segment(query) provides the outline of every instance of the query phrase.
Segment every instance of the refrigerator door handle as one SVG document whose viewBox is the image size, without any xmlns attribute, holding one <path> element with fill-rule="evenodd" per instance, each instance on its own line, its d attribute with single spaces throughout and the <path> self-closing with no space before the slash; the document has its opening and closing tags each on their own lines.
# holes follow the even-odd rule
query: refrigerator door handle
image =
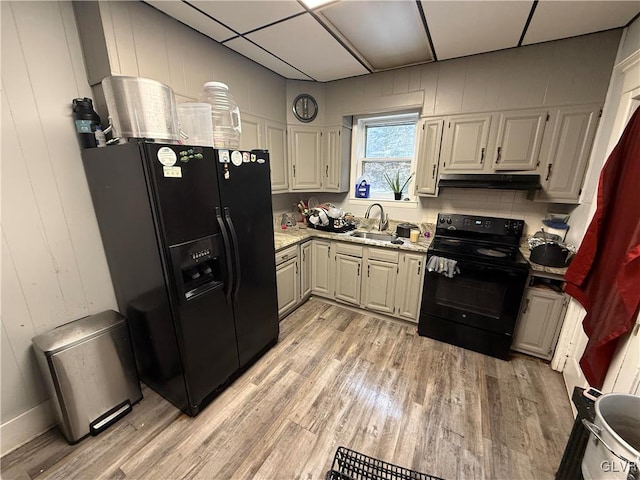
<svg viewBox="0 0 640 480">
<path fill-rule="evenodd" d="M 216 218 L 220 228 L 223 240 L 224 249 L 225 251 L 228 283 L 225 295 L 226 295 L 226 302 L 230 303 L 231 299 L 231 295 L 233 283 L 233 269 L 231 263 L 231 252 L 229 239 L 226 227 L 221 214 L 220 207 L 215 206 L 215 210 Z"/>
<path fill-rule="evenodd" d="M 239 246 L 235 228 L 232 221 L 230 214 L 229 207 L 224 207 L 225 218 L 229 227 L 230 232 L 233 243 L 233 247 L 236 264 L 236 280 L 234 290 L 234 299 L 237 301 L 239 291 L 241 282 L 241 268 L 239 252 Z"/>
</svg>

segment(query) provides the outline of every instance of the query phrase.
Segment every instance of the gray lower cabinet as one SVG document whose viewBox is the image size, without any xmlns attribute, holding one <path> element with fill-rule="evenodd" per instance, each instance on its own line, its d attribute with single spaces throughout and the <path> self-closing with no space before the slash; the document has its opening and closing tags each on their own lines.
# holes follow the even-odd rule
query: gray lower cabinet
<svg viewBox="0 0 640 480">
<path fill-rule="evenodd" d="M 337 253 L 335 257 L 335 299 L 360 306 L 362 258 L 352 256 L 341 253 Z"/>
<path fill-rule="evenodd" d="M 276 277 L 278 305 L 278 312 L 280 319 L 297 306 L 300 295 L 299 292 L 299 276 L 298 249 L 297 245 L 276 253 Z"/>
<path fill-rule="evenodd" d="M 298 301 L 298 260 L 297 259 L 292 259 L 276 267 L 276 273 L 278 297 L 278 310 L 279 316 L 282 316 L 294 307 L 295 307 Z"/>
<path fill-rule="evenodd" d="M 516 328 L 511 349 L 548 360 L 553 357 L 558 337 L 568 301 L 565 295 L 540 286 L 530 286 L 525 291 L 520 316 Z"/>
<path fill-rule="evenodd" d="M 312 241 L 308 241 L 300 245 L 299 255 L 300 267 L 300 300 L 302 301 L 310 295 L 312 290 Z"/>
<path fill-rule="evenodd" d="M 373 310 L 391 315 L 395 314 L 395 298 L 396 290 L 397 264 L 371 259 L 367 259 L 362 285 L 362 306 L 367 309 Z"/>
<path fill-rule="evenodd" d="M 290 247 L 276 253 L 276 275 L 278 298 L 278 306 L 279 316 L 281 319 L 293 310 L 311 295 L 313 274 L 312 267 L 312 241 L 310 240 L 301 244 Z"/>
<path fill-rule="evenodd" d="M 337 242 L 321 239 L 314 239 L 276 253 L 276 264 L 280 318 L 288 314 L 311 295 L 332 299 L 365 309 L 417 322 L 424 276 L 425 254 L 399 251 L 398 249 L 367 247 L 353 243 Z"/>
<path fill-rule="evenodd" d="M 328 298 L 334 298 L 333 266 L 334 264 L 332 257 L 333 252 L 332 247 L 332 242 L 324 240 L 313 239 L 311 243 L 311 290 L 312 294 Z"/>
<path fill-rule="evenodd" d="M 396 290 L 396 305 L 397 303 L 396 315 L 410 321 L 417 322 L 419 314 L 426 259 L 426 255 L 422 254 L 403 252 L 400 257 L 399 264 L 398 280 Z"/>
</svg>

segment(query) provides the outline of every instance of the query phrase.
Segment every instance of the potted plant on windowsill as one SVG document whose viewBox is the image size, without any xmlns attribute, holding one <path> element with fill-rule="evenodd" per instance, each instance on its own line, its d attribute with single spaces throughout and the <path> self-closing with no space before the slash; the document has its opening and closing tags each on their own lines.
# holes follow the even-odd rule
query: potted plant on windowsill
<svg viewBox="0 0 640 480">
<path fill-rule="evenodd" d="M 396 171 L 395 177 L 393 178 L 389 176 L 385 171 L 384 173 L 384 177 L 392 191 L 393 191 L 395 200 L 401 200 L 402 196 L 402 191 L 412 178 L 414 174 L 412 172 L 409 176 L 401 186 L 400 176 L 400 172 Z"/>
</svg>

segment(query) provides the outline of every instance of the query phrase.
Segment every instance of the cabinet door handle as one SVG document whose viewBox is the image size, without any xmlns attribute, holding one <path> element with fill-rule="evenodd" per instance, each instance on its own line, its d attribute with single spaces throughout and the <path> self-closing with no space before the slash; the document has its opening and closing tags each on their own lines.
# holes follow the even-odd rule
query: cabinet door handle
<svg viewBox="0 0 640 480">
<path fill-rule="evenodd" d="M 293 175 L 295 178 L 296 174 L 296 166 L 294 165 L 292 166 L 293 170 Z"/>
<path fill-rule="evenodd" d="M 361 265 L 359 263 L 358 266 L 357 276 L 360 276 L 360 269 Z"/>
<path fill-rule="evenodd" d="M 528 311 L 530 300 L 531 299 L 527 298 L 525 304 L 525 306 L 522 313 L 524 314 Z"/>
<path fill-rule="evenodd" d="M 432 174 L 432 179 L 436 178 L 435 177 L 436 168 L 436 164 L 433 165 Z"/>
<path fill-rule="evenodd" d="M 485 150 L 484 146 L 481 150 L 481 156 L 480 163 L 483 164 L 484 162 L 485 154 Z M 295 173 L 294 174 L 295 176 Z"/>
<path fill-rule="evenodd" d="M 329 174 L 328 170 L 329 170 L 328 164 L 325 169 L 326 171 L 326 175 L 325 175 L 328 179 L 328 172 Z"/>
<path fill-rule="evenodd" d="M 295 262 L 295 271 L 297 275 L 298 273 L 298 262 Z"/>
<path fill-rule="evenodd" d="M 500 162 L 501 156 L 501 147 L 498 147 L 497 149 L 497 153 L 496 164 Z"/>
<path fill-rule="evenodd" d="M 548 181 L 552 172 L 552 168 L 553 164 L 549 164 L 548 167 L 547 174 L 545 180 L 546 181 Z"/>
<path fill-rule="evenodd" d="M 421 262 L 418 262 L 418 268 L 417 275 L 420 276 L 421 270 Z"/>
<path fill-rule="evenodd" d="M 370 265 L 368 265 L 367 268 L 367 277 L 370 277 Z"/>
</svg>

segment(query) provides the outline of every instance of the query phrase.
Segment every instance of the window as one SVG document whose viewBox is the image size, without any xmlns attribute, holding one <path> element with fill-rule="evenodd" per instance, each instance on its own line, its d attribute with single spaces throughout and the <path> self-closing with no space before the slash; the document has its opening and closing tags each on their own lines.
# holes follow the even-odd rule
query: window
<svg viewBox="0 0 640 480">
<path fill-rule="evenodd" d="M 392 181 L 398 178 L 401 187 L 415 170 L 415 160 L 416 128 L 418 117 L 418 113 L 411 113 L 357 118 L 355 127 L 357 131 L 356 140 L 356 178 L 364 177 L 370 185 L 370 199 L 393 200 L 395 196 L 385 177 L 385 173 Z M 413 179 L 404 187 L 402 198 L 408 197 L 413 199 Z"/>
</svg>

